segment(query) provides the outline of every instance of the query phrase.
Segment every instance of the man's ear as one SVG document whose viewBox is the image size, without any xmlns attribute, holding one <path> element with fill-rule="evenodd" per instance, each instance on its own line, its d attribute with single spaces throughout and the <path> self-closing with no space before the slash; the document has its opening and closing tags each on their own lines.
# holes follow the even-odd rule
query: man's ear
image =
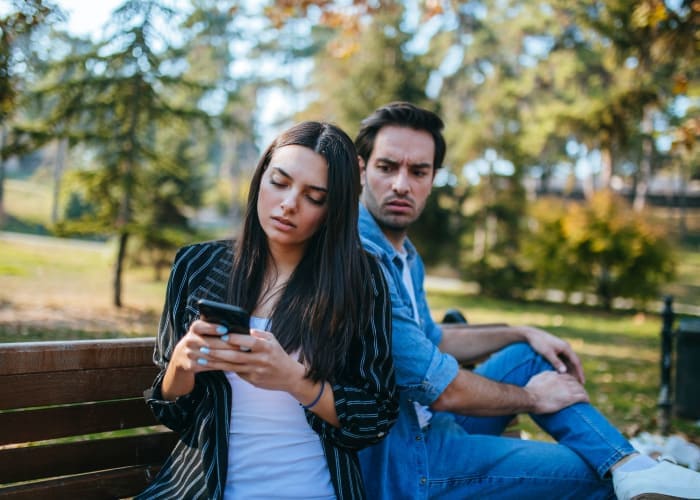
<svg viewBox="0 0 700 500">
<path fill-rule="evenodd" d="M 363 158 L 358 155 L 358 160 L 360 172 L 360 176 L 361 184 L 364 188 L 365 183 L 366 165 L 363 159 Z"/>
</svg>

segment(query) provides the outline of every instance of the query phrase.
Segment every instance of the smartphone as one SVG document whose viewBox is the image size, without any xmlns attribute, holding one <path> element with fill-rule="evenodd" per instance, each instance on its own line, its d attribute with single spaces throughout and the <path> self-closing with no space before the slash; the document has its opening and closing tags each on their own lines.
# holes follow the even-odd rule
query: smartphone
<svg viewBox="0 0 700 500">
<path fill-rule="evenodd" d="M 232 305 L 200 298 L 197 303 L 201 318 L 207 322 L 219 324 L 227 327 L 229 333 L 249 334 L 249 324 L 250 320 L 249 313 L 240 307 Z"/>
</svg>

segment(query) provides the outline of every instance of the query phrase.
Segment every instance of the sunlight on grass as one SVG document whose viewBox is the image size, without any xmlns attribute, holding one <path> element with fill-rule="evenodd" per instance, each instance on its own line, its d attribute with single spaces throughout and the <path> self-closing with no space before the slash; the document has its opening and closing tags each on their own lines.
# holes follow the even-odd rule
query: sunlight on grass
<svg viewBox="0 0 700 500">
<path fill-rule="evenodd" d="M 45 182 L 38 182 L 31 180 L 5 179 L 5 198 L 4 202 L 7 213 L 17 216 L 19 213 L 25 221 L 35 223 L 48 224 L 50 220 L 52 195 L 51 186 Z"/>
<path fill-rule="evenodd" d="M 112 243 L 75 242 L 69 243 L 64 240 L 54 238 L 36 237 L 21 241 L 0 239 L 0 262 L 6 263 L 0 268 L 0 279 L 3 285 L 0 291 L 0 299 L 15 300 L 23 298 L 27 301 L 34 297 L 45 303 L 64 304 L 75 300 L 86 306 L 108 304 L 112 297 L 113 269 L 116 251 Z M 154 282 L 151 270 L 127 268 L 124 278 L 125 302 L 140 308 L 161 308 L 164 295 L 164 282 Z"/>
</svg>

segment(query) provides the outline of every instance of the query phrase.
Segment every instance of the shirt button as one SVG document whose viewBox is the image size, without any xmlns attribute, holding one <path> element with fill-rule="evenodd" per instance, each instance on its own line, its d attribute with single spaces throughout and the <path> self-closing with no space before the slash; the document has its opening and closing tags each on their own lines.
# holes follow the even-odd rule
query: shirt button
<svg viewBox="0 0 700 500">
<path fill-rule="evenodd" d="M 418 436 L 415 436 L 415 440 L 417 441 L 421 441 L 422 437 L 420 435 L 416 435 Z"/>
<path fill-rule="evenodd" d="M 420 484 L 424 485 L 425 483 L 426 485 L 427 479 L 424 477 L 422 477 L 420 480 Z"/>
</svg>

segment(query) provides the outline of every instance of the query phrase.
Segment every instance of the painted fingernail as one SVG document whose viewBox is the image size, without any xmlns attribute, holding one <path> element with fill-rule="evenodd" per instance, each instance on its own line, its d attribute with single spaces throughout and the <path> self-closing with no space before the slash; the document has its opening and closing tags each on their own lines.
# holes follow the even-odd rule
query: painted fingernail
<svg viewBox="0 0 700 500">
<path fill-rule="evenodd" d="M 201 365 L 206 365 L 208 362 L 208 360 L 203 358 L 198 358 L 197 361 L 198 364 Z"/>
<path fill-rule="evenodd" d="M 227 342 L 228 342 L 229 338 L 229 336 L 227 335 L 223 335 L 221 338 L 222 341 Z"/>
<path fill-rule="evenodd" d="M 216 332 L 219 334 L 225 334 L 229 331 L 228 330 L 225 326 L 221 325 L 220 325 L 216 327 Z"/>
<path fill-rule="evenodd" d="M 199 349 L 201 353 L 205 354 L 205 355 L 210 353 L 210 348 L 207 347 L 207 346 L 203 346 Z"/>
</svg>

